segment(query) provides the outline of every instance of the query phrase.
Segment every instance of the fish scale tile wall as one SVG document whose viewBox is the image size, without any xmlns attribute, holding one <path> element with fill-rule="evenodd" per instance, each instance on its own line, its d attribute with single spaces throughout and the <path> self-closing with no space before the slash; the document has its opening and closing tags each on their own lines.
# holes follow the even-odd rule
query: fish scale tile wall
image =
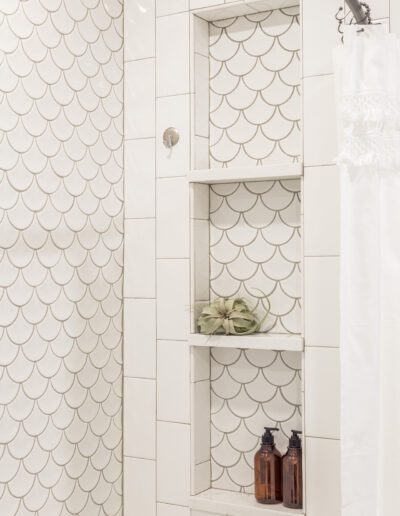
<svg viewBox="0 0 400 516">
<path fill-rule="evenodd" d="M 246 183 L 211 185 L 210 192 L 210 288 L 212 297 L 243 297 L 249 301 L 263 323 L 262 330 L 274 333 L 301 333 L 301 217 L 300 182 L 296 180 L 283 180 Z"/>
<path fill-rule="evenodd" d="M 299 6 L 210 22 L 210 167 L 249 166 L 294 162 L 299 160 L 302 145 L 300 127 L 301 104 L 300 99 L 300 43 Z"/>
<path fill-rule="evenodd" d="M 122 162 L 123 113 L 122 4 L 119 0 L 0 0 L 0 371 L 0 515 L 5 516 L 17 515 L 54 516 L 80 515 L 85 516 L 122 514 L 121 398 L 122 394 L 121 316 L 122 304 L 123 185 Z"/>
</svg>

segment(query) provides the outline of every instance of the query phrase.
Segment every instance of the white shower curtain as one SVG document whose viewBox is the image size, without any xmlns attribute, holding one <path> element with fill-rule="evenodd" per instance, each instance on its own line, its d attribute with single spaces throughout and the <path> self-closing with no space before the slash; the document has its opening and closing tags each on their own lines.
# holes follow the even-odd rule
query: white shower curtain
<svg viewBox="0 0 400 516">
<path fill-rule="evenodd" d="M 384 26 L 367 26 L 364 32 L 357 32 L 357 27 L 349 27 L 344 35 L 345 43 L 335 54 L 338 110 L 340 122 L 339 166 L 341 170 L 341 418 L 342 516 L 395 516 L 400 514 L 400 210 L 400 44 L 398 38 L 388 33 Z"/>
</svg>

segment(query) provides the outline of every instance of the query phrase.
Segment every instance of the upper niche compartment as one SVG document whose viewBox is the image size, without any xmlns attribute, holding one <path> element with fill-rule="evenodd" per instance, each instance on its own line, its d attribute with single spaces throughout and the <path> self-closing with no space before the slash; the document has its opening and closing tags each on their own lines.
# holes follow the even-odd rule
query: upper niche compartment
<svg viewBox="0 0 400 516">
<path fill-rule="evenodd" d="M 300 116 L 301 112 L 300 85 L 301 80 L 299 6 L 295 6 L 209 22 L 209 65 L 210 69 L 209 84 L 210 119 L 209 130 L 210 168 L 231 167 L 252 167 L 261 165 L 294 163 L 300 161 L 301 145 Z"/>
</svg>

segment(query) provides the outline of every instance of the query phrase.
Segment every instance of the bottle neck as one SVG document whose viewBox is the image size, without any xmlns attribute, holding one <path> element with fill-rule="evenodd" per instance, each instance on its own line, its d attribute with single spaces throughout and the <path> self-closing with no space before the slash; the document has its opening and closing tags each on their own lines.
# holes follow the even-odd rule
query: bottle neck
<svg viewBox="0 0 400 516">
<path fill-rule="evenodd" d="M 298 455 L 302 453 L 302 449 L 301 448 L 293 447 L 288 447 L 287 455 Z"/>
<path fill-rule="evenodd" d="M 262 443 L 261 446 L 262 450 L 263 449 L 273 450 L 275 448 L 275 444 L 268 444 Z"/>
</svg>

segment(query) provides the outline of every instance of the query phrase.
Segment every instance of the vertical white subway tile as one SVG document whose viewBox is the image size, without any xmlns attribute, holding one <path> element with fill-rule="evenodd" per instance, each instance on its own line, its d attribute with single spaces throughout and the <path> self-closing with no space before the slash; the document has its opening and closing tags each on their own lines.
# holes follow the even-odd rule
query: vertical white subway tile
<svg viewBox="0 0 400 516">
<path fill-rule="evenodd" d="M 157 420 L 185 423 L 190 423 L 190 362 L 189 347 L 187 341 L 172 341 L 158 341 L 157 349 Z"/>
<path fill-rule="evenodd" d="M 214 6 L 224 4 L 224 0 L 190 0 L 190 9 L 195 9 Z"/>
<path fill-rule="evenodd" d="M 137 514 L 143 516 L 156 516 L 156 468 L 155 461 L 132 458 L 124 458 L 124 515 L 130 515 Z"/>
<path fill-rule="evenodd" d="M 125 66 L 124 90 L 125 98 L 124 121 L 125 138 L 128 139 L 155 137 L 155 58 L 150 58 L 126 63 Z"/>
<path fill-rule="evenodd" d="M 305 430 L 307 436 L 324 438 L 339 439 L 340 435 L 340 371 L 339 348 L 313 348 L 307 347 L 305 353 Z"/>
<path fill-rule="evenodd" d="M 136 219 L 125 221 L 125 262 L 124 293 L 125 297 L 148 298 L 155 298 L 155 221 L 151 219 Z"/>
<path fill-rule="evenodd" d="M 184 176 L 188 173 L 190 166 L 190 94 L 167 97 L 157 98 L 157 136 L 156 140 L 157 144 L 157 177 Z M 179 142 L 172 148 L 166 148 L 163 141 L 163 133 L 168 127 L 173 127 L 177 129 L 179 133 Z"/>
<path fill-rule="evenodd" d="M 185 258 L 189 256 L 189 187 L 186 177 L 180 178 L 157 179 L 157 258 Z"/>
<path fill-rule="evenodd" d="M 324 439 L 306 438 L 306 470 L 307 474 L 306 489 L 307 516 L 341 516 L 340 491 L 340 441 Z"/>
<path fill-rule="evenodd" d="M 194 41 L 194 52 L 195 52 L 204 56 L 207 57 L 209 56 L 209 22 L 195 15 L 193 18 L 193 27 L 194 35 L 193 33 Z"/>
<path fill-rule="evenodd" d="M 158 503 L 157 506 L 157 515 L 160 516 L 191 516 L 190 513 L 190 509 L 187 507 L 180 506 L 169 504 Z"/>
<path fill-rule="evenodd" d="M 149 57 L 155 57 L 155 0 L 127 0 L 124 4 L 124 54 L 125 60 L 130 60 L 141 59 Z"/>
<path fill-rule="evenodd" d="M 125 187 L 124 191 L 125 197 L 125 218 L 146 218 L 155 216 L 155 138 L 150 139 L 128 140 L 125 142 L 124 153 L 125 165 L 124 169 L 125 173 Z"/>
<path fill-rule="evenodd" d="M 189 13 L 182 13 L 169 16 L 164 16 L 157 18 L 156 25 L 156 44 L 157 66 L 156 91 L 158 97 L 178 94 L 189 93 Z"/>
<path fill-rule="evenodd" d="M 191 510 L 191 515 L 189 516 L 220 516 L 215 513 L 200 511 L 195 510 Z"/>
<path fill-rule="evenodd" d="M 191 382 L 197 382 L 210 379 L 210 349 L 207 347 L 191 347 Z"/>
<path fill-rule="evenodd" d="M 211 485 L 211 465 L 210 461 L 209 461 L 196 465 L 193 469 L 191 491 L 191 495 L 196 495 L 209 489 Z"/>
<path fill-rule="evenodd" d="M 189 10 L 189 0 L 156 0 L 156 12 L 157 16 L 163 16 L 177 13 Z"/>
<path fill-rule="evenodd" d="M 332 75 L 325 76 L 309 77 L 304 79 L 304 120 L 303 124 L 304 132 L 304 160 L 306 166 L 321 165 L 328 165 L 335 162 L 337 155 L 337 131 L 335 105 L 334 80 Z"/>
<path fill-rule="evenodd" d="M 188 336 L 190 325 L 189 284 L 189 259 L 163 259 L 157 261 L 157 331 L 158 339 L 186 340 Z"/>
<path fill-rule="evenodd" d="M 134 457 L 148 459 L 155 459 L 156 433 L 156 380 L 129 378 L 124 378 L 124 455 Z"/>
<path fill-rule="evenodd" d="M 156 303 L 155 299 L 125 299 L 124 304 L 124 376 L 148 378 L 156 378 Z"/>
<path fill-rule="evenodd" d="M 211 427 L 210 417 L 211 412 L 210 389 L 211 389 L 210 380 L 204 380 L 192 384 L 192 457 L 193 463 L 197 465 L 206 461 L 210 460 L 210 453 L 211 441 L 210 443 Z"/>
<path fill-rule="evenodd" d="M 209 220 L 209 186 L 205 184 L 193 183 L 190 186 L 190 194 L 191 214 L 191 218 Z"/>
<path fill-rule="evenodd" d="M 194 57 L 195 65 L 195 135 L 207 137 L 209 136 L 209 115 L 210 111 L 209 104 L 209 58 L 196 53 Z"/>
<path fill-rule="evenodd" d="M 400 36 L 400 2 L 397 0 L 390 0 L 390 31 L 398 36 Z"/>
<path fill-rule="evenodd" d="M 162 502 L 180 505 L 187 505 L 190 493 L 190 426 L 185 424 L 165 422 L 158 422 L 157 429 L 157 501 Z"/>
<path fill-rule="evenodd" d="M 323 167 L 306 167 L 304 173 L 304 255 L 309 256 L 339 255 L 340 250 L 340 179 L 339 170 L 334 166 L 327 166 Z"/>
<path fill-rule="evenodd" d="M 193 255 L 192 260 L 194 260 L 194 301 L 208 301 L 210 294 L 209 290 L 210 272 L 210 268 L 209 253 L 210 249 L 209 244 L 209 222 L 205 220 L 193 220 Z"/>
<path fill-rule="evenodd" d="M 209 139 L 205 137 L 199 136 L 195 136 L 194 162 L 194 169 L 200 170 L 204 169 L 208 169 L 210 166 L 209 143 Z"/>
<path fill-rule="evenodd" d="M 337 29 L 337 24 L 334 20 L 334 17 L 341 5 L 343 8 L 343 0 L 333 0 L 327 3 L 316 0 L 303 0 L 303 15 L 302 19 L 303 35 L 303 70 L 304 76 L 311 76 L 315 75 L 328 74 L 333 72 L 333 58 L 332 60 L 333 49 L 341 43 L 341 37 Z"/>
<path fill-rule="evenodd" d="M 307 257 L 304 264 L 305 272 L 305 332 L 306 346 L 316 346 L 339 347 L 340 326 L 339 299 L 340 294 L 339 281 L 339 257 Z"/>
</svg>

